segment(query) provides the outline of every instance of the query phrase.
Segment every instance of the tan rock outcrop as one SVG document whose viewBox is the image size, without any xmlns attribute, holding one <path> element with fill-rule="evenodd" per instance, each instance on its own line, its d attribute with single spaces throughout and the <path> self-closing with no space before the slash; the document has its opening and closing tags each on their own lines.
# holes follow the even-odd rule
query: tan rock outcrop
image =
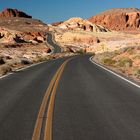
<svg viewBox="0 0 140 140">
<path fill-rule="evenodd" d="M 102 26 L 98 25 L 92 23 L 87 20 L 81 19 L 83 18 L 75 17 L 77 18 L 72 18 L 58 25 L 59 28 L 69 30 L 81 30 L 93 32 L 107 32 L 110 31 L 106 28 Z"/>
</svg>

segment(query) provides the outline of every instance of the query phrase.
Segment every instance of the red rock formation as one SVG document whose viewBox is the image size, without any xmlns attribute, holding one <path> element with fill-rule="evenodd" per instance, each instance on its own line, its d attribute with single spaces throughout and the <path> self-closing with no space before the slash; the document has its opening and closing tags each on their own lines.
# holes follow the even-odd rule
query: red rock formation
<svg viewBox="0 0 140 140">
<path fill-rule="evenodd" d="M 113 30 L 135 30 L 140 29 L 140 9 L 132 8 L 123 8 L 121 9 L 113 9 L 109 10 L 97 15 L 90 18 L 88 20 L 93 23 L 101 25 Z"/>
<path fill-rule="evenodd" d="M 16 9 L 12 9 L 8 8 L 6 9 L 0 13 L 0 17 L 21 17 L 28 18 L 32 18 L 32 16 L 30 16 L 23 12 Z"/>
</svg>

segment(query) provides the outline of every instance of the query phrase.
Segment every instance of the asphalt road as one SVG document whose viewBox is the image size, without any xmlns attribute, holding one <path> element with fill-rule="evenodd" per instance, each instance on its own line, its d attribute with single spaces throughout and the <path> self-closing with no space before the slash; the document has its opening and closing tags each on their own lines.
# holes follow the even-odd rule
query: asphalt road
<svg viewBox="0 0 140 140">
<path fill-rule="evenodd" d="M 60 53 L 61 51 L 60 45 L 59 47 L 54 41 L 53 42 L 54 38 L 51 32 L 47 32 L 49 33 L 46 33 L 47 38 L 47 42 L 52 46 L 54 47 L 53 53 Z"/>
<path fill-rule="evenodd" d="M 0 140 L 72 140 L 140 140 L 140 89 L 129 83 L 93 64 L 89 60 L 89 56 L 76 56 L 72 58 L 64 58 L 45 62 L 8 76 L 0 80 Z"/>
</svg>

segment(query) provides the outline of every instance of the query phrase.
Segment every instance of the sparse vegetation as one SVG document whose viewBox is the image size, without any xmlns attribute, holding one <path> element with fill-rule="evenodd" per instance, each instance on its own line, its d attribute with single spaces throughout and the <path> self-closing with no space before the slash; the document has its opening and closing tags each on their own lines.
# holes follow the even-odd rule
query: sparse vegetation
<svg viewBox="0 0 140 140">
<path fill-rule="evenodd" d="M 102 60 L 104 64 L 112 66 L 117 62 L 111 58 L 106 58 Z"/>
<path fill-rule="evenodd" d="M 133 63 L 133 61 L 129 58 L 121 58 L 123 59 L 119 59 L 118 62 L 118 66 L 123 67 L 132 67 Z"/>
<path fill-rule="evenodd" d="M 127 48 L 126 51 L 128 53 L 131 55 L 134 53 L 134 49 L 130 47 L 131 48 Z"/>
<path fill-rule="evenodd" d="M 116 51 L 109 53 L 110 52 L 95 55 L 95 60 L 108 66 L 111 68 L 115 69 L 115 70 L 127 75 L 127 76 L 131 76 L 133 78 L 138 80 L 139 82 L 140 80 L 140 47 L 136 46 L 137 47 L 124 48 L 117 51 Z"/>
<path fill-rule="evenodd" d="M 140 68 L 136 68 L 135 70 L 134 68 L 133 75 L 139 78 L 140 76 Z"/>
<path fill-rule="evenodd" d="M 76 51 L 76 53 L 81 54 L 85 54 L 86 53 L 84 49 L 80 49 Z"/>
<path fill-rule="evenodd" d="M 36 58 L 36 62 L 42 62 L 47 60 L 51 57 L 47 56 L 43 56 L 45 57 L 41 56 L 39 56 Z"/>
<path fill-rule="evenodd" d="M 0 66 L 0 76 L 3 75 L 7 74 L 8 72 L 12 71 L 12 69 L 9 65 L 5 64 L 5 65 Z"/>
</svg>

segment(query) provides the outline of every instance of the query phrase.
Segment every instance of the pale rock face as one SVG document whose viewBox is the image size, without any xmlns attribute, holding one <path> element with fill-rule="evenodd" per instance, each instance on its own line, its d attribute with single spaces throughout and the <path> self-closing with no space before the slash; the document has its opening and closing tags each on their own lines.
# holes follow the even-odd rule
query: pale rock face
<svg viewBox="0 0 140 140">
<path fill-rule="evenodd" d="M 67 26 L 66 25 L 62 25 L 58 27 L 62 29 L 67 29 Z"/>
<path fill-rule="evenodd" d="M 37 40 L 41 42 L 44 42 L 44 38 L 41 36 L 37 36 Z"/>
<path fill-rule="evenodd" d="M 93 32 L 108 32 L 110 31 L 106 28 L 102 26 L 97 25 L 92 23 L 87 20 L 85 20 L 81 18 L 77 17 L 79 18 L 72 18 L 58 25 L 59 28 L 69 30 L 81 30 Z"/>
<path fill-rule="evenodd" d="M 99 43 L 100 40 L 96 37 L 92 36 L 94 35 L 84 34 L 73 32 L 65 32 L 65 33 L 58 37 L 57 35 L 57 38 L 55 38 L 57 42 L 62 43 L 68 44 L 73 43 L 79 44 L 88 45 L 96 43 Z"/>
</svg>

